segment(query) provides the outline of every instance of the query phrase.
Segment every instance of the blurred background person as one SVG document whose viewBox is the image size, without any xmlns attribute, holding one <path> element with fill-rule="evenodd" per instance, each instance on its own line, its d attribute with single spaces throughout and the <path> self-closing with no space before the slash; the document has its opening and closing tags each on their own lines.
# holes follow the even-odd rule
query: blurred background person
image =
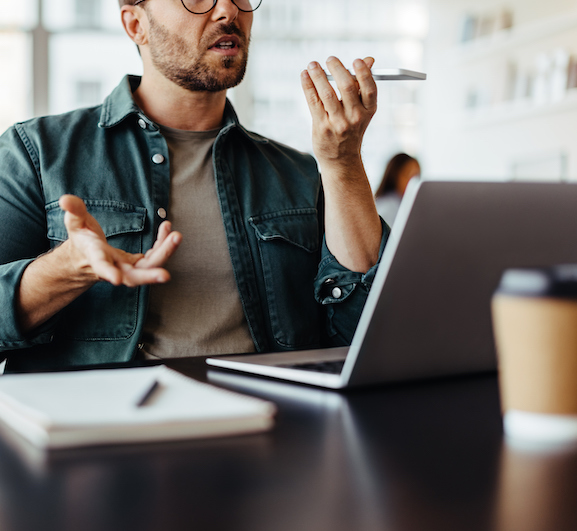
<svg viewBox="0 0 577 531">
<path fill-rule="evenodd" d="M 419 178 L 421 170 L 419 163 L 415 158 L 403 153 L 399 153 L 391 158 L 385 170 L 382 181 L 375 194 L 375 202 L 378 212 L 388 225 L 392 226 L 398 211 L 401 200 L 409 181 L 414 177 Z"/>
</svg>

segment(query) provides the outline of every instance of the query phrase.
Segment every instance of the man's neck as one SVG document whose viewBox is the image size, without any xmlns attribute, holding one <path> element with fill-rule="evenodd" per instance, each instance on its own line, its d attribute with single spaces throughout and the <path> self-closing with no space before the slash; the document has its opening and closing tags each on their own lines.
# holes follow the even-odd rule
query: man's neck
<svg viewBox="0 0 577 531">
<path fill-rule="evenodd" d="M 192 92 L 177 85 L 162 76 L 153 74 L 151 75 L 144 75 L 139 86 L 133 95 L 136 103 L 149 118 L 159 124 L 176 129 L 195 131 L 203 131 L 217 129 L 222 123 L 227 91 L 215 92 Z"/>
</svg>

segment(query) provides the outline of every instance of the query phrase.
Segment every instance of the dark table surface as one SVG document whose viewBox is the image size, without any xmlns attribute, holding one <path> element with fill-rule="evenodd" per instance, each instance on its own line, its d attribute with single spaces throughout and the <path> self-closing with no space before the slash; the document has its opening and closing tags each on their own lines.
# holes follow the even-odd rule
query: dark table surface
<svg viewBox="0 0 577 531">
<path fill-rule="evenodd" d="M 14 442 L 4 429 L 0 435 L 0 531 L 36 530 L 192 530 L 279 531 L 450 530 L 557 531 L 577 529 L 577 452 L 536 452 L 512 447 L 503 441 L 497 380 L 495 374 L 371 388 L 340 393 L 211 370 L 207 372 L 203 359 L 172 360 L 169 365 L 195 378 L 274 401 L 279 407 L 273 431 L 254 435 L 190 441 L 67 450 L 45 454 Z"/>
</svg>

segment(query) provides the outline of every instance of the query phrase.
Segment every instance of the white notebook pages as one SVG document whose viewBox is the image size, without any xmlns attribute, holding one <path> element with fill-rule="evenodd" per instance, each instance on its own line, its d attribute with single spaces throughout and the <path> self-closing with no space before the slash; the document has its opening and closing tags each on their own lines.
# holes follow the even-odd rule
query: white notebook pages
<svg viewBox="0 0 577 531">
<path fill-rule="evenodd" d="M 35 445 L 42 448 L 59 448 L 137 442 L 146 442 L 243 434 L 267 430 L 273 425 L 276 406 L 270 402 L 236 393 L 194 380 L 164 366 L 136 368 L 95 370 L 49 373 L 2 375 L 0 379 L 0 419 L 8 426 Z M 138 405 L 156 380 L 158 384 L 143 405 Z"/>
</svg>

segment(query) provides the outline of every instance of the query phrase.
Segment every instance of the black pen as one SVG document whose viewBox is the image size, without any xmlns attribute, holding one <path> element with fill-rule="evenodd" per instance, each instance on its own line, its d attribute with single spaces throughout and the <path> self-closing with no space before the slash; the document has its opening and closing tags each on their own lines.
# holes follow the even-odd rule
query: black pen
<svg viewBox="0 0 577 531">
<path fill-rule="evenodd" d="M 141 407 L 146 405 L 158 387 L 159 386 L 159 382 L 158 380 L 154 380 L 150 386 L 142 396 L 136 404 L 136 407 Z"/>
</svg>

